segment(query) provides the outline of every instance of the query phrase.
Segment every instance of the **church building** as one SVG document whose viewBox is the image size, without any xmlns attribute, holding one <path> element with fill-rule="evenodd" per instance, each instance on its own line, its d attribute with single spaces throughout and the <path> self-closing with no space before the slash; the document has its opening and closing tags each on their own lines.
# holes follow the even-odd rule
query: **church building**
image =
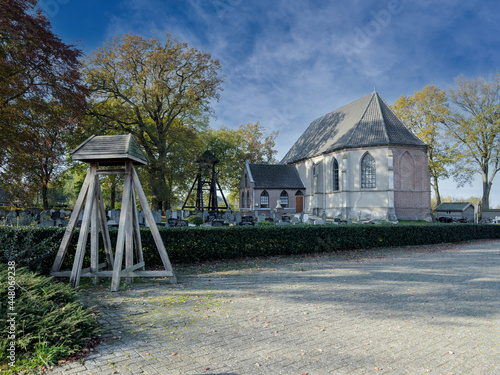
<svg viewBox="0 0 500 375">
<path fill-rule="evenodd" d="M 406 128 L 378 93 L 374 92 L 344 106 L 313 121 L 287 153 L 279 165 L 288 170 L 291 177 L 283 177 L 283 173 L 270 172 L 264 181 L 249 181 L 251 163 L 245 165 L 240 184 L 240 209 L 258 214 L 264 201 L 270 207 L 275 207 L 283 191 L 288 194 L 288 209 L 317 215 L 326 212 L 327 216 L 346 219 L 423 220 L 431 215 L 431 196 L 427 154 L 427 147 L 422 141 Z M 289 186 L 283 183 L 277 189 L 273 188 L 288 179 L 302 182 Z M 276 167 L 260 165 L 262 169 Z M 299 200 L 290 194 L 299 194 Z M 290 202 L 296 206 L 292 209 Z"/>
</svg>

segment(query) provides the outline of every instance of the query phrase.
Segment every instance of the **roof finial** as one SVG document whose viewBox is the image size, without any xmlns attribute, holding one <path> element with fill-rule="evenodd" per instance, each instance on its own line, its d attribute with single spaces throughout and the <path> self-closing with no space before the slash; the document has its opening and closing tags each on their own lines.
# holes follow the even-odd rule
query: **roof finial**
<svg viewBox="0 0 500 375">
<path fill-rule="evenodd" d="M 374 93 L 378 92 L 376 90 L 376 86 L 374 86 Z"/>
</svg>

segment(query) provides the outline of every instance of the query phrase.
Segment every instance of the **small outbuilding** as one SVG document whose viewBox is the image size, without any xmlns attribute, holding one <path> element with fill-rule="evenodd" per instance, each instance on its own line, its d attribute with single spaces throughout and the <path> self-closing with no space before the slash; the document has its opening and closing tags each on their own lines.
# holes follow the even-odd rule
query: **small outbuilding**
<svg viewBox="0 0 500 375">
<path fill-rule="evenodd" d="M 470 222 L 474 222 L 475 214 L 475 206 L 470 202 L 444 202 L 437 206 L 434 211 L 438 221 L 446 221 L 447 219 L 454 220 L 464 220 Z"/>
<path fill-rule="evenodd" d="M 283 213 L 299 213 L 303 211 L 304 207 L 304 197 L 305 187 L 297 170 L 293 165 L 267 164 L 252 164 L 246 161 L 240 182 L 240 210 L 245 214 L 252 213 L 256 215 L 263 213 L 268 215 L 274 207 L 275 209 L 279 201 Z"/>
</svg>

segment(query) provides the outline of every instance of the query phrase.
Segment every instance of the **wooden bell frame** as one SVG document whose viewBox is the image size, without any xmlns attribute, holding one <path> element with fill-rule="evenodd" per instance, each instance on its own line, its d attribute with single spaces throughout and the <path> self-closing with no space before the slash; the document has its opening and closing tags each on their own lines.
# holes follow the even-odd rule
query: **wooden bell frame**
<svg viewBox="0 0 500 375">
<path fill-rule="evenodd" d="M 134 166 L 132 160 L 125 160 L 125 169 L 99 169 L 99 162 L 91 162 L 90 167 L 76 202 L 50 274 L 55 277 L 69 277 L 71 285 L 76 288 L 79 284 L 81 277 L 111 277 L 111 291 L 118 291 L 121 277 L 126 277 L 129 283 L 133 277 L 168 277 L 171 283 L 176 283 L 176 279 L 167 253 Z M 99 175 L 124 174 L 125 177 L 115 255 L 113 255 L 99 179 Z M 136 192 L 160 255 L 165 270 L 155 271 L 146 271 L 140 234 L 135 194 Z M 77 221 L 86 201 L 73 267 L 71 271 L 59 271 L 65 256 L 73 233 L 77 225 Z M 83 268 L 83 264 L 89 231 L 90 227 L 90 241 L 91 263 L 89 268 Z M 99 264 L 99 226 L 103 239 L 107 261 Z M 122 269 L 124 254 L 126 268 Z M 109 267 L 109 271 L 100 269 Z M 134 249 L 136 262 L 134 263 Z"/>
</svg>

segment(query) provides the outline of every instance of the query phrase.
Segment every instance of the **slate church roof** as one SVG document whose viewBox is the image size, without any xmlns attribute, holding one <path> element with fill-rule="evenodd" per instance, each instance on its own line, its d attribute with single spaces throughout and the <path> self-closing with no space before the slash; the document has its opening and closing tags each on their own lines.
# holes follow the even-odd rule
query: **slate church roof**
<svg viewBox="0 0 500 375">
<path fill-rule="evenodd" d="M 134 164 L 147 164 L 147 159 L 141 148 L 131 134 L 125 135 L 92 136 L 72 151 L 71 152 L 73 160 L 88 162 L 99 162 L 100 165 L 114 165 L 123 164 L 125 160 L 133 161 Z"/>
<path fill-rule="evenodd" d="M 284 157 L 281 163 L 292 163 L 323 154 L 343 149 L 371 146 L 404 145 L 426 147 L 424 143 L 404 126 L 402 122 L 394 113 L 387 104 L 378 94 L 374 92 L 344 106 L 313 121 Z"/>
<path fill-rule="evenodd" d="M 306 189 L 296 169 L 293 165 L 269 164 L 247 164 L 250 172 L 250 179 L 254 184 L 254 188 L 275 189 Z"/>
</svg>

